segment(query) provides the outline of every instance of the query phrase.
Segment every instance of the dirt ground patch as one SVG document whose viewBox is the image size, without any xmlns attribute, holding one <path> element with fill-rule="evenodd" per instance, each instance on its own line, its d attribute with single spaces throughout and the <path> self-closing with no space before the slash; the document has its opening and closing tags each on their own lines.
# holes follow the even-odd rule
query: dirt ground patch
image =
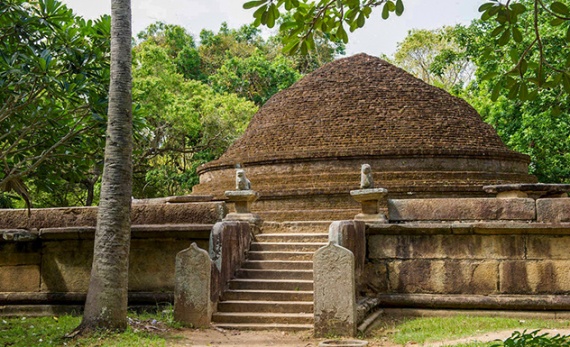
<svg viewBox="0 0 570 347">
<path fill-rule="evenodd" d="M 316 339 L 312 337 L 311 332 L 292 332 L 270 331 L 244 331 L 205 329 L 201 330 L 193 329 L 184 329 L 182 330 L 172 331 L 172 337 L 168 342 L 168 347 L 181 347 L 192 346 L 200 347 L 205 346 L 210 347 L 214 346 L 235 347 L 260 347 L 264 346 L 281 347 L 317 347 L 319 343 L 326 339 Z M 452 346 L 460 343 L 479 342 L 487 342 L 497 340 L 503 340 L 509 337 L 516 329 L 506 330 L 486 333 L 475 336 L 459 339 L 420 344 L 416 343 L 411 343 L 403 345 L 390 342 L 386 340 L 377 340 L 369 339 L 368 347 L 411 347 L 415 346 L 432 347 Z M 544 329 L 540 332 L 548 333 L 552 335 L 560 334 L 563 335 L 570 335 L 570 329 L 559 330 L 555 329 Z"/>
</svg>

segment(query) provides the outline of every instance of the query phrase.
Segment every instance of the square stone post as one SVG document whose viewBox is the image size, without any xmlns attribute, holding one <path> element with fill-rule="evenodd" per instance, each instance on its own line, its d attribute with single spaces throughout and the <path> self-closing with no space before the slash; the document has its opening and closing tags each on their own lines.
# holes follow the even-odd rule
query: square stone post
<svg viewBox="0 0 570 347">
<path fill-rule="evenodd" d="M 372 188 L 368 189 L 362 189 L 349 191 L 353 199 L 361 203 L 362 212 L 356 215 L 354 219 L 359 221 L 363 221 L 367 223 L 386 223 L 387 219 L 385 212 L 387 209 L 387 190 L 383 188 Z"/>
<path fill-rule="evenodd" d="M 354 256 L 352 252 L 343 247 L 336 245 L 333 241 L 316 251 L 313 260 L 314 282 L 314 333 L 317 338 L 332 335 L 353 337 L 356 333 L 356 293 Z"/>
<path fill-rule="evenodd" d="M 209 328 L 215 304 L 211 300 L 211 280 L 213 264 L 207 251 L 199 248 L 195 242 L 190 247 L 178 253 L 176 257 L 175 274 L 174 307 L 174 319 L 185 326 L 197 328 Z"/>
<path fill-rule="evenodd" d="M 261 222 L 261 220 L 259 216 L 251 212 L 251 204 L 259 198 L 258 192 L 251 190 L 237 190 L 233 191 L 226 191 L 224 195 L 228 198 L 228 202 L 233 203 L 235 207 L 235 212 L 227 214 L 223 221 L 245 221 L 249 222 L 255 232 L 258 228 Z"/>
</svg>

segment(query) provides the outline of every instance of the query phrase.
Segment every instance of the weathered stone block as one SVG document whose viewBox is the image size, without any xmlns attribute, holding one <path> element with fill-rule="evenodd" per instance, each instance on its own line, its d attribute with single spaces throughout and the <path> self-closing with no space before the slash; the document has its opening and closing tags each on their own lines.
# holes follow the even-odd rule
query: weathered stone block
<svg viewBox="0 0 570 347">
<path fill-rule="evenodd" d="M 363 275 L 363 271 L 366 258 L 366 246 L 365 223 L 362 221 L 334 221 L 329 227 L 329 241 L 331 241 L 338 245 L 347 249 L 353 253 L 355 261 L 355 276 L 357 284 L 357 287 L 361 287 L 364 281 Z"/>
<path fill-rule="evenodd" d="M 542 293 L 553 294 L 566 294 L 570 293 L 570 261 L 566 260 L 548 261 L 534 262 L 526 262 L 528 283 L 533 293 L 542 294 Z"/>
<path fill-rule="evenodd" d="M 374 235 L 369 237 L 369 258 L 374 259 L 416 259 L 420 258 L 431 259 L 511 259 L 515 258 L 522 259 L 524 255 L 524 242 L 522 236 L 518 235 Z"/>
<path fill-rule="evenodd" d="M 364 269 L 364 273 L 363 277 L 365 281 L 364 286 L 364 292 L 369 294 L 365 296 L 373 297 L 376 293 L 384 293 L 388 291 L 388 275 L 387 266 L 386 262 L 381 262 L 379 263 L 366 263 Z"/>
<path fill-rule="evenodd" d="M 524 294 L 531 293 L 531 289 L 529 283 L 526 262 L 522 260 L 517 260 L 513 261 L 504 261 L 500 263 L 499 270 L 499 292 L 507 294 Z"/>
<path fill-rule="evenodd" d="M 491 294 L 497 292 L 497 263 L 493 261 L 470 261 L 438 260 L 434 261 L 430 260 L 407 260 L 405 261 L 396 261 L 389 263 L 388 274 L 389 272 L 390 291 L 400 293 L 430 293 L 463 294 Z"/>
<path fill-rule="evenodd" d="M 213 264 L 207 251 L 200 249 L 194 242 L 189 248 L 180 252 L 176 255 L 175 276 L 174 311 L 174 316 L 175 320 L 187 326 L 202 328 L 207 328 L 210 324 L 213 311 L 213 306 L 210 300 L 211 278 Z"/>
<path fill-rule="evenodd" d="M 570 259 L 570 235 L 559 236 L 537 235 L 529 235 L 527 238 L 527 259 Z"/>
<path fill-rule="evenodd" d="M 214 281 L 212 295 L 216 296 L 220 295 L 236 271 L 245 260 L 246 252 L 249 248 L 251 243 L 251 231 L 249 222 L 226 221 L 215 224 L 210 235 L 209 246 L 209 254 L 215 266 L 217 272 L 212 281 Z M 218 299 L 213 298 L 214 301 Z"/>
<path fill-rule="evenodd" d="M 86 292 L 88 287 L 89 282 L 93 251 L 93 241 L 87 240 L 68 240 L 64 241 L 44 242 L 42 261 L 42 277 L 41 290 L 45 292 Z"/>
<path fill-rule="evenodd" d="M 183 250 L 188 243 L 177 240 L 160 240 L 160 247 L 157 247 L 157 240 L 150 239 L 150 240 L 131 240 L 129 268 L 129 291 L 166 292 L 171 292 L 174 288 L 175 260 L 177 253 Z M 203 249 L 207 249 L 208 245 L 206 239 L 196 244 Z"/>
<path fill-rule="evenodd" d="M 38 292 L 40 289 L 40 267 L 37 265 L 22 265 L 18 266 L 0 266 L 0 292 Z"/>
<path fill-rule="evenodd" d="M 318 338 L 328 335 L 347 336 L 354 336 L 356 332 L 356 288 L 354 268 L 354 255 L 348 250 L 330 242 L 327 246 L 320 248 L 314 255 L 314 314 L 315 324 L 314 333 Z"/>
<path fill-rule="evenodd" d="M 39 265 L 41 257 L 41 247 L 39 242 L 26 242 L 22 243 L 0 243 L 0 266 L 21 265 Z"/>
<path fill-rule="evenodd" d="M 520 199 L 468 198 L 447 198 L 445 199 L 410 199 L 400 200 L 394 199 L 388 201 L 390 221 L 441 221 L 464 220 L 535 220 L 535 204 L 533 199 Z"/>
<path fill-rule="evenodd" d="M 570 222 L 570 198 L 556 198 L 554 199 L 539 199 L 536 201 L 537 217 L 537 222 L 548 223 L 566 223 Z"/>
</svg>

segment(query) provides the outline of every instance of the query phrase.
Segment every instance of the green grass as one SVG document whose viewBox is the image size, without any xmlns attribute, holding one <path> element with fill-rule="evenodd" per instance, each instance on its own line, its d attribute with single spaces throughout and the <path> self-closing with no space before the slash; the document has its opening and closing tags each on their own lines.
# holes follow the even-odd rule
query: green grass
<svg viewBox="0 0 570 347">
<path fill-rule="evenodd" d="M 413 342 L 420 343 L 457 339 L 470 336 L 483 334 L 487 332 L 511 329 L 522 330 L 554 328 L 570 328 L 570 321 L 552 320 L 537 320 L 535 319 L 523 320 L 511 318 L 458 316 L 456 317 L 435 317 L 413 318 L 398 320 L 386 320 L 376 329 L 370 333 L 370 338 L 379 340 L 388 339 L 395 343 L 402 344 Z M 493 343 L 473 343 L 469 344 L 457 345 L 463 347 L 478 347 L 489 346 Z"/>
<path fill-rule="evenodd" d="M 65 315 L 65 316 L 56 317 L 0 318 L 0 347 L 61 346 L 80 346 L 84 347 L 95 346 L 137 347 L 146 346 L 155 347 L 166 346 L 166 342 L 169 338 L 167 334 L 150 332 L 144 331 L 135 327 L 129 326 L 126 332 L 120 333 L 115 333 L 95 334 L 86 338 L 66 339 L 64 335 L 73 331 L 81 323 L 81 317 Z M 153 317 L 158 319 L 156 315 L 143 314 L 145 315 L 131 315 L 129 316 L 138 321 L 145 321 Z"/>
</svg>

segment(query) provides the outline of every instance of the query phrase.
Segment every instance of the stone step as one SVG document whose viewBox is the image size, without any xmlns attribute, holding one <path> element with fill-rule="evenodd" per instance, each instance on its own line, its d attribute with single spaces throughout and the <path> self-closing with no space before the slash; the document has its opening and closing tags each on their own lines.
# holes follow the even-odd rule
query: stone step
<svg viewBox="0 0 570 347">
<path fill-rule="evenodd" d="M 284 280 L 274 279 L 245 279 L 235 278 L 230 281 L 229 288 L 233 290 L 274 290 L 297 291 L 313 291 L 313 280 L 290 280 L 282 279 Z"/>
<path fill-rule="evenodd" d="M 218 324 L 229 323 L 251 323 L 260 324 L 258 323 L 266 324 L 270 323 L 289 324 L 313 324 L 313 313 L 267 313 L 245 312 L 217 312 L 213 314 L 213 322 Z"/>
<path fill-rule="evenodd" d="M 325 209 L 321 210 L 283 210 L 255 211 L 264 221 L 275 221 L 279 222 L 290 221 L 301 221 L 338 220 L 350 220 L 354 219 L 354 216 L 360 213 L 361 209 Z"/>
<path fill-rule="evenodd" d="M 330 225 L 334 219 L 330 220 L 316 221 L 286 221 L 282 222 L 270 221 L 264 221 L 261 227 L 261 234 L 270 234 L 293 233 L 302 234 L 323 233 L 327 233 Z"/>
<path fill-rule="evenodd" d="M 222 301 L 218 303 L 218 312 L 244 312 L 267 313 L 313 313 L 313 302 L 279 301 L 255 301 L 233 300 L 231 301 Z"/>
<path fill-rule="evenodd" d="M 312 270 L 313 268 L 313 262 L 305 260 L 294 261 L 280 260 L 248 260 L 242 264 L 242 268 L 247 269 L 287 269 L 291 270 L 295 269 Z"/>
<path fill-rule="evenodd" d="M 318 242 L 252 242 L 250 247 L 250 251 L 270 251 L 281 252 L 286 251 L 309 252 L 313 252 L 317 251 L 320 247 L 326 246 L 326 243 Z"/>
<path fill-rule="evenodd" d="M 216 324 L 212 324 L 216 327 L 229 330 L 266 330 L 289 331 L 300 331 L 313 329 L 313 324 L 290 324 L 268 323 L 260 323 L 256 324 L 250 323 L 218 323 Z"/>
<path fill-rule="evenodd" d="M 303 260 L 308 261 L 312 261 L 314 252 L 305 252 L 283 251 L 249 251 L 248 254 L 248 260 L 283 260 L 298 261 Z"/>
<path fill-rule="evenodd" d="M 295 243 L 306 242 L 315 242 L 324 243 L 328 242 L 328 233 L 277 233 L 269 234 L 263 233 L 255 236 L 256 242 L 291 242 Z"/>
<path fill-rule="evenodd" d="M 222 300 L 255 300 L 278 301 L 306 301 L 313 302 L 313 291 L 278 290 L 226 290 L 222 296 Z"/>
<path fill-rule="evenodd" d="M 237 271 L 237 278 L 252 279 L 292 279 L 313 280 L 313 269 L 309 270 L 271 269 L 243 269 L 243 268 Z"/>
</svg>

